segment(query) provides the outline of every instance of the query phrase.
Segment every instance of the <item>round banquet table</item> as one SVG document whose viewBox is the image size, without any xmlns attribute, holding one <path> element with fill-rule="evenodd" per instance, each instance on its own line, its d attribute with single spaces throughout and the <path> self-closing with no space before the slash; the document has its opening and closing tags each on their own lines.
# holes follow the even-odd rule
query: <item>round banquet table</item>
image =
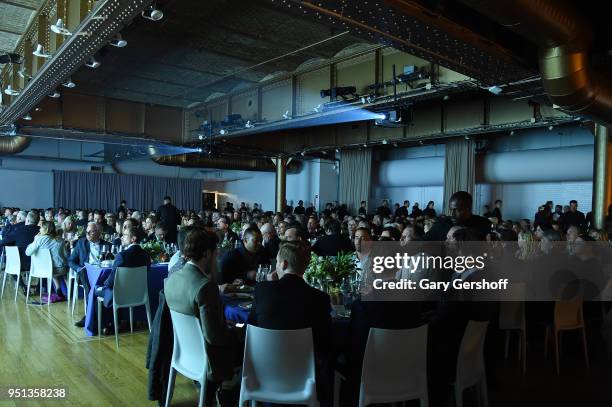
<svg viewBox="0 0 612 407">
<path fill-rule="evenodd" d="M 92 336 L 97 335 L 97 301 L 94 297 L 94 291 L 96 286 L 102 285 L 110 273 L 113 268 L 96 266 L 94 265 L 86 264 L 86 270 L 91 289 L 87 297 L 87 307 L 85 325 L 85 331 L 88 336 Z M 151 264 L 147 274 L 148 286 L 148 291 L 151 313 L 151 318 L 154 318 L 159 302 L 159 293 L 163 288 L 164 280 L 168 275 L 168 263 Z M 146 314 L 144 305 L 134 309 L 134 321 L 147 321 Z M 124 312 L 128 313 L 128 308 L 119 310 L 120 313 Z M 106 322 L 103 314 L 103 324 Z M 123 317 L 119 319 L 128 319 Z"/>
</svg>

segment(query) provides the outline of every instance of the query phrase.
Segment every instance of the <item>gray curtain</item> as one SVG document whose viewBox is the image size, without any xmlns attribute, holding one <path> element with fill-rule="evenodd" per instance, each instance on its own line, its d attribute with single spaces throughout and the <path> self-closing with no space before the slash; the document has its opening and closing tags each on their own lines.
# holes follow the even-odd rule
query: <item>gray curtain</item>
<svg viewBox="0 0 612 407">
<path fill-rule="evenodd" d="M 167 195 L 171 197 L 174 205 L 178 208 L 184 210 L 191 209 L 200 210 L 202 205 L 202 180 L 183 179 L 130 175 L 126 175 L 64 171 L 54 171 L 54 206 L 72 209 L 80 208 L 101 209 L 109 211 L 116 211 L 122 199 L 126 199 L 128 207 L 140 210 L 153 210 L 163 204 L 163 197 Z"/>
<path fill-rule="evenodd" d="M 355 214 L 359 207 L 361 201 L 368 201 L 370 195 L 371 181 L 372 152 L 370 148 L 363 150 L 355 150 L 343 151 L 341 155 L 340 166 L 339 199 L 340 203 L 344 203 L 348 205 L 349 212 Z"/>
<path fill-rule="evenodd" d="M 444 212 L 449 215 L 448 203 L 451 196 L 454 192 L 461 191 L 466 191 L 473 195 L 475 182 L 475 144 L 473 140 L 457 139 L 446 142 L 445 149 L 444 193 Z"/>
</svg>

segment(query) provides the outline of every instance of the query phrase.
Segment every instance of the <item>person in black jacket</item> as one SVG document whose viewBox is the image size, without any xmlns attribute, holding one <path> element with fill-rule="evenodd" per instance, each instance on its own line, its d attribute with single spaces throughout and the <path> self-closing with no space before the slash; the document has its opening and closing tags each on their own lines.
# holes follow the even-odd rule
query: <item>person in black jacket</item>
<svg viewBox="0 0 612 407">
<path fill-rule="evenodd" d="M 239 248 L 227 251 L 220 261 L 220 284 L 229 283 L 233 283 L 235 279 L 245 280 L 248 284 L 254 284 L 258 265 L 263 264 L 269 264 L 269 260 L 267 257 L 267 251 L 263 249 L 261 232 L 255 227 L 248 227 L 243 234 L 242 244 Z"/>
<path fill-rule="evenodd" d="M 38 220 L 38 214 L 33 211 L 30 211 L 25 218 L 25 222 L 19 222 L 12 226 L 8 233 L 3 234 L 3 238 L 0 241 L 0 251 L 3 246 L 17 246 L 19 250 L 21 266 L 22 270 L 30 270 L 30 257 L 25 255 L 25 250 L 28 245 L 34 241 L 34 237 L 39 233 Z M 20 220 L 24 214 L 21 214 Z"/>
<path fill-rule="evenodd" d="M 404 204 L 396 210 L 394 216 L 397 218 L 407 218 L 409 214 L 408 212 L 409 204 L 410 204 L 408 200 L 406 200 L 402 203 Z"/>
<path fill-rule="evenodd" d="M 298 206 L 295 207 L 293 211 L 294 214 L 299 215 L 304 215 L 305 213 L 304 203 L 303 200 L 299 200 L 298 202 Z"/>
<path fill-rule="evenodd" d="M 458 191 L 453 194 L 448 202 L 452 217 L 445 217 L 438 220 L 426 234 L 424 240 L 431 241 L 445 241 L 448 232 L 452 226 L 461 226 L 472 229 L 483 239 L 491 230 L 491 222 L 487 219 L 481 216 L 472 214 L 472 196 L 468 192 L 462 191 Z"/>
<path fill-rule="evenodd" d="M 391 216 L 391 209 L 389 208 L 389 204 L 388 200 L 384 199 L 381 206 L 376 209 L 376 214 L 381 216 L 384 218 L 389 217 L 390 214 Z"/>
<path fill-rule="evenodd" d="M 112 307 L 114 280 L 117 267 L 129 267 L 131 268 L 144 266 L 149 267 L 151 262 L 150 255 L 140 247 L 137 232 L 134 228 L 128 228 L 123 231 L 122 239 L 122 243 L 125 248 L 123 251 L 119 252 L 114 260 L 111 273 L 108 276 L 103 285 L 97 288 L 96 294 L 104 298 L 104 307 Z"/>
<path fill-rule="evenodd" d="M 358 215 L 366 217 L 367 215 L 366 201 L 361 201 L 360 206 L 360 207 L 358 210 Z"/>
<path fill-rule="evenodd" d="M 585 215 L 577 209 L 578 205 L 577 200 L 570 200 L 570 210 L 562 214 L 559 220 L 562 228 L 565 232 L 571 226 L 575 226 L 581 229 L 585 229 L 586 223 Z"/>
<path fill-rule="evenodd" d="M 423 211 L 423 216 L 434 217 L 436 217 L 436 212 L 434 208 L 434 201 L 429 201 L 426 208 Z"/>
<path fill-rule="evenodd" d="M 178 209 L 172 205 L 170 196 L 166 196 L 164 199 L 164 204 L 158 208 L 156 212 L 156 216 L 159 222 L 167 227 L 168 235 L 166 239 L 170 242 L 176 243 L 177 231 L 177 227 L 181 222 L 181 217 L 180 213 Z"/>
<path fill-rule="evenodd" d="M 262 282 L 256 285 L 253 305 L 248 320 L 249 324 L 268 329 L 281 330 L 288 330 L 308 328 L 312 329 L 313 340 L 318 377 L 317 384 L 317 391 L 319 400 L 326 398 L 326 391 L 329 387 L 324 385 L 327 375 L 327 370 L 330 366 L 331 334 L 331 312 L 330 297 L 325 293 L 310 286 L 304 281 L 303 276 L 310 259 L 309 246 L 306 241 L 281 242 L 277 258 L 277 271 L 279 280 Z"/>
<path fill-rule="evenodd" d="M 501 200 L 496 200 L 495 202 L 495 206 L 491 213 L 493 215 L 490 217 L 494 217 L 498 219 L 498 223 L 502 223 L 503 222 L 501 209 L 503 204 Z"/>
<path fill-rule="evenodd" d="M 334 219 L 330 219 L 325 224 L 325 231 L 326 235 L 317 240 L 312 249 L 318 256 L 336 256 L 341 252 L 346 253 L 353 252 L 354 248 L 349 239 L 339 233 L 341 228 L 340 223 Z"/>
</svg>

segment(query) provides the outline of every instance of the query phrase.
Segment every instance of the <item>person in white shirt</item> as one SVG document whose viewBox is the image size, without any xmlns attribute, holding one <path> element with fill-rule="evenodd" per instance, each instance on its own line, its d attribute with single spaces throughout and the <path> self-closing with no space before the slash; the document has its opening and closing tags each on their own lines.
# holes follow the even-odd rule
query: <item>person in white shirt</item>
<svg viewBox="0 0 612 407">
<path fill-rule="evenodd" d="M 68 254 L 66 246 L 63 240 L 57 236 L 55 226 L 53 221 L 42 221 L 39 234 L 35 236 L 34 241 L 28 245 L 25 251 L 26 255 L 31 256 L 36 255 L 39 249 L 49 249 L 53 268 L 53 280 L 56 291 L 56 297 L 52 299 L 53 302 L 66 300 L 61 288 L 61 280 L 67 273 L 67 260 Z"/>
</svg>

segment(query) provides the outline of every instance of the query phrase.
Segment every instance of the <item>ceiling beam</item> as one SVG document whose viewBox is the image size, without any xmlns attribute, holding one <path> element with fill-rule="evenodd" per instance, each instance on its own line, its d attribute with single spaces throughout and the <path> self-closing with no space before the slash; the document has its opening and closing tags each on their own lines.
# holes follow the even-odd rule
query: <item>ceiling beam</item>
<svg viewBox="0 0 612 407">
<path fill-rule="evenodd" d="M 4 4 L 20 8 L 35 11 L 39 10 L 38 9 L 38 7 L 32 6 L 15 1 L 7 0 L 0 0 L 0 4 Z"/>
<path fill-rule="evenodd" d="M 0 26 L 0 33 L 6 33 L 15 35 L 19 35 L 20 36 L 24 34 L 24 33 L 22 30 L 21 32 L 12 30 L 11 29 Z"/>
</svg>

